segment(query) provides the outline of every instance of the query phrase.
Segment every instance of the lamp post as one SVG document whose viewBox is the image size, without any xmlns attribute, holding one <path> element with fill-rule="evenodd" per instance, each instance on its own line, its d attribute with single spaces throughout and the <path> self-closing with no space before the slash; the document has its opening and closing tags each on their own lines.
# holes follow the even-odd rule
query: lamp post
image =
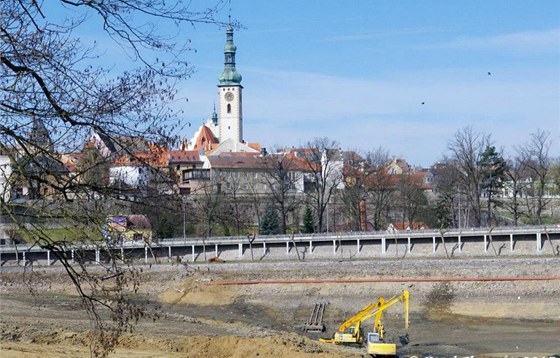
<svg viewBox="0 0 560 358">
<path fill-rule="evenodd" d="M 183 239 L 185 243 L 186 241 L 186 209 L 187 199 L 185 195 L 184 195 L 180 198 L 182 198 L 182 202 L 183 220 Z"/>
<path fill-rule="evenodd" d="M 461 194 L 459 191 L 458 202 L 458 224 L 460 230 L 461 228 L 461 198 Z"/>
<path fill-rule="evenodd" d="M 326 209 L 326 232 L 329 233 L 329 205 L 330 197 L 328 202 L 327 200 Z"/>
</svg>

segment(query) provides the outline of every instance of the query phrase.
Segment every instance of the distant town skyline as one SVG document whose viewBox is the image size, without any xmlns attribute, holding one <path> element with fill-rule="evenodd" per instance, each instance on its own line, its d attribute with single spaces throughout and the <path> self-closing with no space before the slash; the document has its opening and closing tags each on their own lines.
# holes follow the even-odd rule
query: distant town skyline
<svg viewBox="0 0 560 358">
<path fill-rule="evenodd" d="M 237 50 L 237 68 L 243 77 L 244 96 L 243 100 L 244 138 L 268 148 L 279 146 L 300 146 L 316 137 L 328 137 L 339 142 L 341 148 L 366 152 L 380 146 L 413 164 L 427 166 L 441 159 L 453 134 L 462 127 L 471 126 L 477 131 L 491 134 L 495 145 L 511 154 L 513 145 L 522 145 L 536 129 L 549 130 L 554 141 L 550 155 L 560 156 L 560 2 L 555 0 L 530 2 L 518 0 L 452 2 L 446 1 L 354 1 L 350 3 L 335 1 L 305 2 L 290 0 L 279 2 L 235 1 L 225 3 L 219 17 L 227 21 L 230 5 L 232 17 L 244 25 L 234 33 Z M 217 97 L 218 76 L 223 68 L 224 28 L 198 25 L 183 31 L 196 51 L 185 53 L 195 71 L 191 78 L 179 84 L 180 96 L 188 98 L 188 102 L 180 102 L 184 121 L 194 124 L 184 128 L 180 135 L 190 139 L 197 127 L 211 116 Z"/>
</svg>

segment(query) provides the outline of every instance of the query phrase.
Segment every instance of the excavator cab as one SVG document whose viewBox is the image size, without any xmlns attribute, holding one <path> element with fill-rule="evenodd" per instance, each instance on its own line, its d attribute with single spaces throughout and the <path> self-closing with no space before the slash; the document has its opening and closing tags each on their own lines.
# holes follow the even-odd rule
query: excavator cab
<svg viewBox="0 0 560 358">
<path fill-rule="evenodd" d="M 367 338 L 366 347 L 368 354 L 376 356 L 396 356 L 396 344 L 390 343 L 385 343 L 383 338 L 384 332 L 383 326 L 380 322 L 377 326 L 377 331 L 368 333 Z"/>
<path fill-rule="evenodd" d="M 380 337 L 379 333 L 375 332 L 371 332 L 369 333 L 368 334 L 367 339 L 368 345 L 371 341 L 372 343 L 376 342 L 380 342 Z"/>
<path fill-rule="evenodd" d="M 360 323 L 359 322 L 354 325 L 349 327 L 343 332 L 336 332 L 333 340 L 335 344 L 362 343 L 362 332 Z"/>
</svg>

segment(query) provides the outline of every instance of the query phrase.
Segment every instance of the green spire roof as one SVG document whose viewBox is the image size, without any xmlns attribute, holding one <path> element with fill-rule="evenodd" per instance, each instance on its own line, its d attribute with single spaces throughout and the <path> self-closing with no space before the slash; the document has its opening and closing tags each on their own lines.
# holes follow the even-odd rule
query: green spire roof
<svg viewBox="0 0 560 358">
<path fill-rule="evenodd" d="M 233 27 L 229 24 L 226 31 L 227 39 L 226 43 L 224 47 L 224 55 L 225 59 L 224 64 L 224 70 L 219 77 L 220 84 L 221 86 L 236 85 L 240 85 L 242 78 L 241 74 L 236 70 L 235 65 L 235 59 L 236 47 L 233 42 Z"/>
</svg>

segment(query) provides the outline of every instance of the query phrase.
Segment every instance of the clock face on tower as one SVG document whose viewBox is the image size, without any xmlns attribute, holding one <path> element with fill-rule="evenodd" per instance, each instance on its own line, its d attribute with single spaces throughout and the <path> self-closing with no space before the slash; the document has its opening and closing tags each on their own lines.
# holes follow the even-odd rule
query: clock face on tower
<svg viewBox="0 0 560 358">
<path fill-rule="evenodd" d="M 227 92 L 224 97 L 225 97 L 226 101 L 231 102 L 234 98 L 234 94 L 231 92 Z"/>
</svg>

